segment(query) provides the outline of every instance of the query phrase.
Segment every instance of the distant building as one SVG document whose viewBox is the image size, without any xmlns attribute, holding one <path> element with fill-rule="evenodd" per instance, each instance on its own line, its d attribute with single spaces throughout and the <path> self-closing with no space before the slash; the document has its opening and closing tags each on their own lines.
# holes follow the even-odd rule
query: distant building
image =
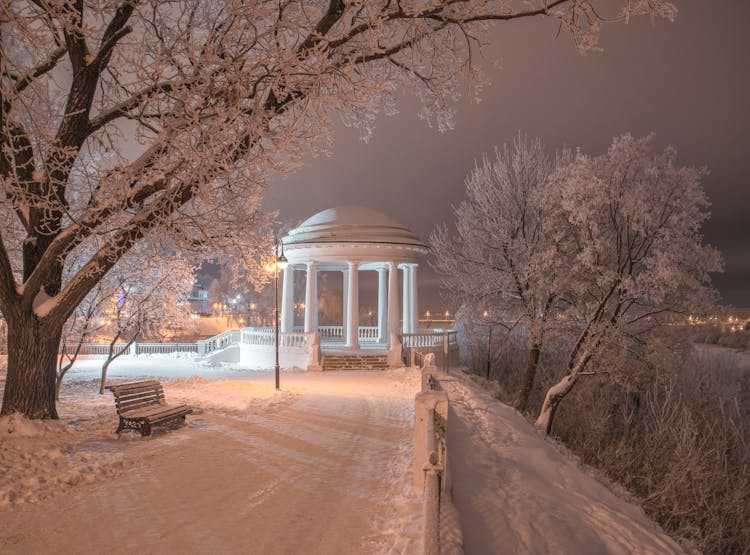
<svg viewBox="0 0 750 555">
<path fill-rule="evenodd" d="M 194 283 L 190 296 L 188 298 L 188 302 L 192 311 L 197 314 L 202 315 L 210 315 L 212 312 L 212 308 L 208 298 L 208 290 L 204 288 L 198 283 Z"/>
</svg>

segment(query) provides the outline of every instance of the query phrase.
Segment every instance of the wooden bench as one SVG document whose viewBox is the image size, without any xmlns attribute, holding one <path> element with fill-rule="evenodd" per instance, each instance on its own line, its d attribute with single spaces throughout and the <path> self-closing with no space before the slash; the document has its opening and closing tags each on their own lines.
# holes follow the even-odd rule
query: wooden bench
<svg viewBox="0 0 750 555">
<path fill-rule="evenodd" d="M 119 435 L 123 430 L 131 429 L 140 431 L 142 436 L 150 436 L 152 426 L 168 422 L 177 418 L 185 419 L 186 415 L 194 412 L 188 405 L 168 405 L 165 401 L 163 388 L 160 382 L 155 380 L 133 382 L 109 386 L 106 388 L 114 394 L 119 423 L 116 433 Z"/>
</svg>

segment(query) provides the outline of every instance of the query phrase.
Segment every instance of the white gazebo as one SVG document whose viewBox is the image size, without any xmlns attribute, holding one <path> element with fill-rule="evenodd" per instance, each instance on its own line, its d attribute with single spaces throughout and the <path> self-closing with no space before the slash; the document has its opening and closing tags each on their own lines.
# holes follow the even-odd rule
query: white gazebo
<svg viewBox="0 0 750 555">
<path fill-rule="evenodd" d="M 419 257 L 427 252 L 427 246 L 407 228 L 384 214 L 363 206 L 341 206 L 324 210 L 309 218 L 283 238 L 284 252 L 289 262 L 283 276 L 281 316 L 281 333 L 300 331 L 306 334 L 318 333 L 322 354 L 335 352 L 386 353 L 390 364 L 400 363 L 401 351 L 399 333 L 415 333 L 418 328 L 417 270 Z M 340 271 L 343 275 L 343 321 L 341 326 L 318 326 L 318 273 L 322 271 Z M 368 327 L 359 326 L 359 273 L 363 271 L 372 271 L 378 273 L 378 297 L 377 326 Z M 294 328 L 294 301 L 293 297 L 295 273 L 306 271 L 306 291 L 304 305 L 304 327 L 301 331 Z M 403 292 L 399 301 L 398 269 L 402 271 Z M 399 327 L 399 306 L 401 302 L 403 321 Z"/>
</svg>

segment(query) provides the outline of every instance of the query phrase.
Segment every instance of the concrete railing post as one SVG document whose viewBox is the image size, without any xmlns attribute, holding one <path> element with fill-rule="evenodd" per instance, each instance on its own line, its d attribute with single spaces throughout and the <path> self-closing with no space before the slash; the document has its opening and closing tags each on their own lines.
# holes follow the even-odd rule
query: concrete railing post
<svg viewBox="0 0 750 555">
<path fill-rule="evenodd" d="M 419 492 L 424 491 L 425 483 L 425 471 L 424 466 L 429 456 L 426 433 L 428 420 L 434 421 L 435 412 L 447 422 L 448 412 L 448 401 L 447 394 L 442 391 L 424 391 L 417 394 L 415 398 L 414 452 L 413 483 L 415 491 Z M 439 461 L 442 465 L 445 461 Z"/>
</svg>

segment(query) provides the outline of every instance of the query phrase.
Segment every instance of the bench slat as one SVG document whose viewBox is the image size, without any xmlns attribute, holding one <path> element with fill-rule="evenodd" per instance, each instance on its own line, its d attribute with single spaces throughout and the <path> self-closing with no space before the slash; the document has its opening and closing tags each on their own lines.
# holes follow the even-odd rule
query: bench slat
<svg viewBox="0 0 750 555">
<path fill-rule="evenodd" d="M 194 412 L 191 408 L 187 407 L 183 407 L 178 410 L 176 409 L 167 414 L 160 414 L 153 416 L 149 417 L 148 420 L 151 424 L 159 424 L 165 421 L 174 419 L 182 416 L 183 417 Z"/>
<path fill-rule="evenodd" d="M 125 399 L 118 399 L 116 404 L 122 407 L 131 405 L 136 404 L 160 404 L 164 402 L 164 397 L 152 396 L 142 396 L 138 397 L 132 397 Z"/>
<path fill-rule="evenodd" d="M 136 389 L 160 388 L 162 387 L 160 382 L 156 380 L 147 380 L 149 381 L 137 382 L 132 382 L 121 384 L 112 385 L 105 388 L 115 393 L 125 393 L 130 390 Z"/>
<path fill-rule="evenodd" d="M 148 390 L 132 390 L 126 393 L 118 393 L 117 396 L 120 400 L 133 398 L 146 397 L 163 397 L 163 390 L 156 390 L 152 388 Z"/>
<path fill-rule="evenodd" d="M 189 408 L 185 405 L 162 405 L 157 407 L 143 408 L 126 412 L 122 412 L 121 416 L 132 419 L 137 418 L 149 418 L 152 416 L 158 416 L 164 414 L 170 414 L 173 412 L 179 412 L 184 409 Z"/>
</svg>

